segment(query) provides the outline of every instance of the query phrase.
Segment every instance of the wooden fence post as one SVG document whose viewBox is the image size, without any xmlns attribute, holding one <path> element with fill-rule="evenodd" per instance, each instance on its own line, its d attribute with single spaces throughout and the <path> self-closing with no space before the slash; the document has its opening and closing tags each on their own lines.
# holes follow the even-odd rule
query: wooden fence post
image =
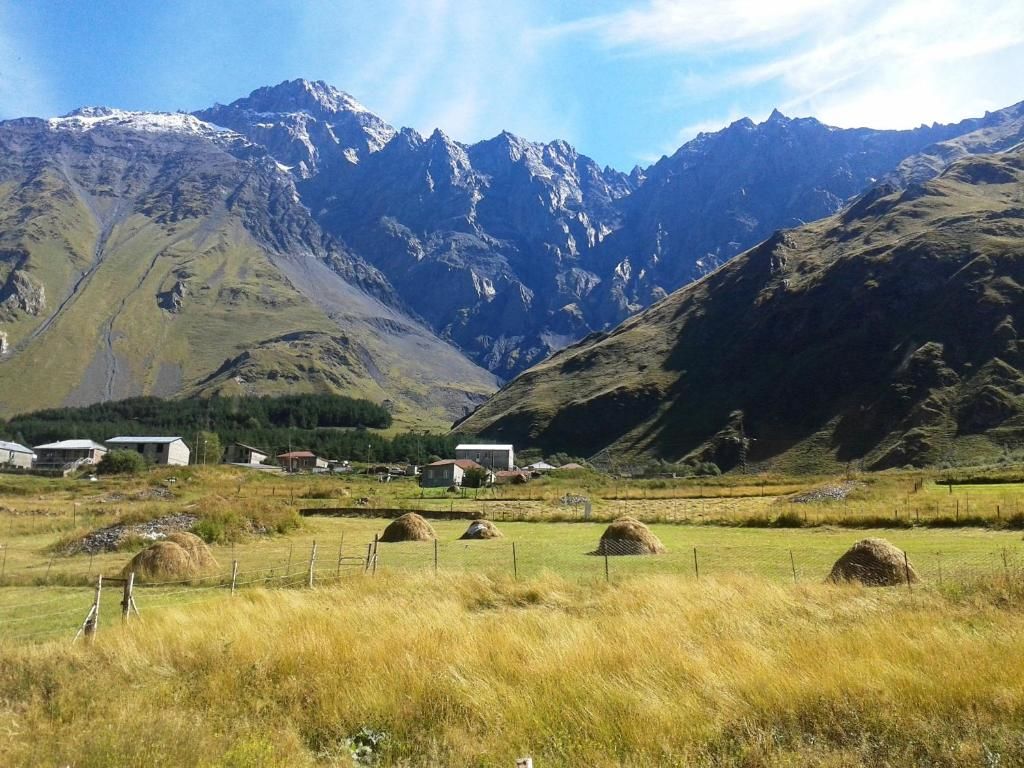
<svg viewBox="0 0 1024 768">
<path fill-rule="evenodd" d="M 233 559 L 232 564 L 231 584 L 230 589 L 231 594 L 234 595 L 236 591 L 237 580 L 238 570 L 238 561 Z"/>
<path fill-rule="evenodd" d="M 693 555 L 695 571 L 695 576 L 699 581 L 699 569 L 698 560 L 697 549 L 695 546 L 693 549 Z"/>
<path fill-rule="evenodd" d="M 609 557 L 607 544 L 604 548 L 604 566 L 605 570 L 606 582 L 610 582 Z"/>
<path fill-rule="evenodd" d="M 906 582 L 908 587 L 908 591 L 912 591 L 911 581 L 911 577 L 909 565 L 909 560 L 906 551 L 903 552 L 904 557 L 905 571 Z"/>
<path fill-rule="evenodd" d="M 438 571 L 439 563 L 439 546 L 438 541 L 435 537 L 433 544 L 434 544 L 434 567 L 435 575 Z"/>
<path fill-rule="evenodd" d="M 797 583 L 798 579 L 797 578 L 797 571 L 796 571 L 794 554 L 791 548 L 789 552 L 790 556 L 792 572 L 794 583 Z"/>
<path fill-rule="evenodd" d="M 309 563 L 308 572 L 308 587 L 312 588 L 314 584 L 314 580 L 315 564 L 317 552 L 317 543 L 314 539 L 312 546 Z"/>
<path fill-rule="evenodd" d="M 344 533 L 342 533 L 341 540 L 339 546 L 337 562 L 336 571 L 336 579 L 340 577 L 341 568 L 343 559 L 343 555 Z"/>
<path fill-rule="evenodd" d="M 124 581 L 123 596 L 121 604 L 122 614 L 122 619 L 123 623 L 128 624 L 133 601 L 133 586 L 136 572 L 132 571 Z"/>
<path fill-rule="evenodd" d="M 75 637 L 76 640 L 83 632 L 90 641 L 94 640 L 98 627 L 100 615 L 100 603 L 102 587 L 102 575 L 98 575 L 97 582 L 93 603 L 82 626 L 79 630 Z"/>
<path fill-rule="evenodd" d="M 378 556 L 377 552 L 378 550 L 379 538 L 378 534 L 375 534 L 374 539 L 373 545 L 373 549 L 372 566 L 371 575 L 375 575 L 377 566 Z"/>
<path fill-rule="evenodd" d="M 366 573 L 369 569 L 372 555 L 373 543 L 368 541 L 366 560 L 364 566 L 364 573 Z"/>
<path fill-rule="evenodd" d="M 516 548 L 516 544 L 513 540 L 512 545 L 513 573 L 515 581 L 518 579 L 517 555 Z"/>
</svg>

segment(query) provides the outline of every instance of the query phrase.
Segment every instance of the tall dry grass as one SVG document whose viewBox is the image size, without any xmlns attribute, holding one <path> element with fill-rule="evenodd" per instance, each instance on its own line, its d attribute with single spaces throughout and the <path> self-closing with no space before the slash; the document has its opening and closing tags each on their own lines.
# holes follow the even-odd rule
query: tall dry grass
<svg viewBox="0 0 1024 768">
<path fill-rule="evenodd" d="M 678 765 L 1012 765 L 1024 763 L 1024 664 L 1024 623 L 1020 589 L 987 586 L 956 594 L 816 586 L 784 587 L 746 580 L 686 582 L 670 577 L 633 580 L 623 586 L 585 587 L 551 579 L 526 584 L 470 576 L 364 579 L 317 592 L 250 592 L 197 605 L 154 611 L 128 630 L 106 629 L 93 646 L 60 644 L 5 650 L 0 658 L 0 709 L 5 726 L 5 762 L 12 765 L 299 766 L 352 764 L 346 740 L 364 727 L 387 734 L 379 755 L 380 765 L 510 765 L 514 757 L 530 753 L 538 766 Z"/>
</svg>

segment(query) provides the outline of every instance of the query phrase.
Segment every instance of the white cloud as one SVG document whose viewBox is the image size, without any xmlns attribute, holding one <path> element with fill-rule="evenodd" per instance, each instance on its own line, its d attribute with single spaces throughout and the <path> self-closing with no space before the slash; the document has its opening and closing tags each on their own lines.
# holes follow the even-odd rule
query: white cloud
<svg viewBox="0 0 1024 768">
<path fill-rule="evenodd" d="M 767 92 L 775 95 L 783 112 L 814 116 L 839 126 L 910 127 L 924 122 L 957 120 L 1024 99 L 1019 73 L 1024 70 L 1024 4 L 1018 0 L 978 0 L 969 3 L 950 0 L 789 1 L 769 3 L 758 0 L 723 0 L 715 4 L 692 0 L 649 0 L 641 7 L 585 18 L 545 30 L 545 36 L 590 35 L 605 47 L 633 55 L 657 55 L 671 61 L 702 61 L 700 73 L 670 79 L 684 99 L 699 102 L 737 102 L 743 94 L 751 112 L 763 111 Z M 738 116 L 732 112 L 684 129 L 690 136 L 717 123 L 720 127 Z"/>
</svg>

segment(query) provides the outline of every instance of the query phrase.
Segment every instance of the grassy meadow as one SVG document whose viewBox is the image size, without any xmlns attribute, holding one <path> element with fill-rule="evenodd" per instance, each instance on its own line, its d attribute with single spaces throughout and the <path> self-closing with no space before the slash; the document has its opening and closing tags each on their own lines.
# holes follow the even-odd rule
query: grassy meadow
<svg viewBox="0 0 1024 768">
<path fill-rule="evenodd" d="M 590 472 L 568 473 L 523 485 L 454 494 L 363 477 L 283 477 L 231 469 L 194 467 L 91 482 L 0 475 L 0 710 L 5 718 L 4 762 L 14 765 L 318 766 L 323 765 L 511 765 L 515 757 L 531 754 L 536 766 L 691 765 L 1012 765 L 1024 763 L 1024 673 L 1014 661 L 1024 650 L 1024 541 L 1015 515 L 1024 487 L 1016 477 L 959 478 L 949 486 L 922 472 L 840 477 L 733 477 L 618 481 Z M 82 536 L 115 523 L 137 523 L 175 514 L 192 514 L 220 567 L 191 581 L 138 585 L 134 596 L 142 616 L 122 625 L 119 584 L 104 589 L 95 641 L 71 642 L 92 602 L 96 577 L 115 577 L 145 541 L 130 539 L 115 552 L 69 554 Z M 870 589 L 822 583 L 836 557 L 864 536 L 883 536 L 907 552 L 922 581 L 911 588 Z M 375 564 L 367 568 L 367 548 L 394 512 L 408 509 L 467 513 L 492 519 L 504 535 L 493 541 L 459 541 L 467 520 L 431 519 L 438 541 L 379 545 Z M 663 556 L 605 558 L 591 555 L 607 522 L 624 513 L 644 519 L 668 550 Z M 315 508 L 350 510 L 344 516 L 298 514 Z M 822 498 L 819 491 L 842 485 L 844 499 Z M 232 562 L 238 563 L 237 593 L 229 589 Z M 592 502 L 589 521 L 578 496 Z"/>
</svg>

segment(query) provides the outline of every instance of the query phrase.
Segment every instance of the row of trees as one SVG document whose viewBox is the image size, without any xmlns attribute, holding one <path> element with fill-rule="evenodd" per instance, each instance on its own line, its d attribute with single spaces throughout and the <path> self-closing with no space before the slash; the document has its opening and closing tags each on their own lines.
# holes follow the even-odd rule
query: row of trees
<svg viewBox="0 0 1024 768">
<path fill-rule="evenodd" d="M 181 436 L 193 451 L 194 460 L 204 463 L 219 463 L 228 444 L 239 441 L 267 451 L 272 455 L 291 450 L 310 450 L 325 457 L 358 461 L 425 463 L 433 458 L 453 455 L 457 436 L 408 432 L 388 437 L 374 430 L 388 428 L 393 421 L 387 409 L 369 401 L 333 395 L 292 395 L 277 397 L 221 398 L 170 400 L 148 397 L 102 403 L 79 408 L 49 409 L 17 416 L 0 425 L 0 437 L 32 446 L 69 438 L 107 439 L 115 435 L 156 434 Z"/>
</svg>

